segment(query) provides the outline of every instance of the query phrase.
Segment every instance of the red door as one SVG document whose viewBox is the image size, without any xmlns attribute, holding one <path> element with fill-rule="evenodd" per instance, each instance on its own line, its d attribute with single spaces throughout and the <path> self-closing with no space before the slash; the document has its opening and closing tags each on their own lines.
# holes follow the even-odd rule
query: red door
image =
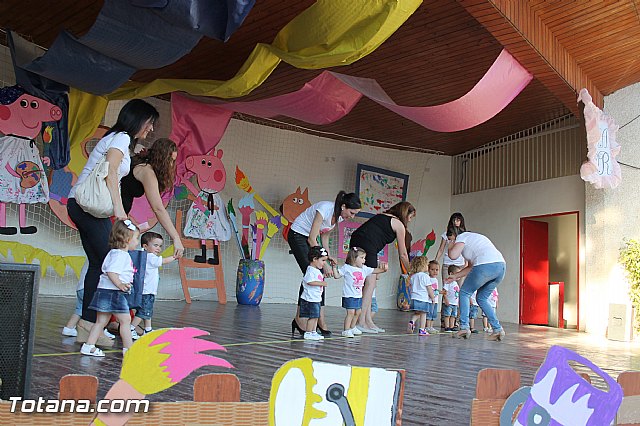
<svg viewBox="0 0 640 426">
<path fill-rule="evenodd" d="M 548 291 L 549 272 L 548 249 L 548 223 L 522 219 L 521 224 L 521 256 L 520 323 L 525 324 L 548 325 Z"/>
</svg>

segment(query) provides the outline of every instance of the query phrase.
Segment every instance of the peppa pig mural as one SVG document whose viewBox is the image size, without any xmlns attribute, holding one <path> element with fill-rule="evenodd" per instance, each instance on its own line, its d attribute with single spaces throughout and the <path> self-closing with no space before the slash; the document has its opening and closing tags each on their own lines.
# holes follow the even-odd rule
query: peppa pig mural
<svg viewBox="0 0 640 426">
<path fill-rule="evenodd" d="M 17 234 L 18 229 L 14 227 L 8 227 L 6 221 L 6 203 L 12 203 L 19 204 L 19 228 L 21 234 L 32 234 L 38 231 L 36 226 L 26 226 L 26 204 L 45 203 L 49 202 L 49 190 L 43 164 L 49 165 L 49 158 L 45 156 L 42 160 L 39 151 L 34 139 L 40 134 L 43 122 L 52 121 L 59 121 L 62 117 L 62 109 L 42 99 L 30 95 L 18 86 L 0 88 L 0 131 L 4 136 L 0 137 L 0 234 L 5 235 Z"/>
<path fill-rule="evenodd" d="M 187 188 L 197 197 L 191 198 L 193 202 L 187 213 L 184 230 L 184 236 L 204 240 L 228 241 L 231 237 L 232 229 L 226 214 L 225 206 L 219 194 L 226 184 L 226 172 L 222 162 L 223 150 L 218 150 L 206 155 L 194 155 L 186 158 L 186 169 L 196 174 L 199 189 L 196 189 L 190 181 L 184 181 Z M 203 251 L 202 256 L 197 256 L 196 261 L 206 261 L 206 247 L 203 243 Z M 210 263 L 218 261 L 214 258 Z"/>
</svg>

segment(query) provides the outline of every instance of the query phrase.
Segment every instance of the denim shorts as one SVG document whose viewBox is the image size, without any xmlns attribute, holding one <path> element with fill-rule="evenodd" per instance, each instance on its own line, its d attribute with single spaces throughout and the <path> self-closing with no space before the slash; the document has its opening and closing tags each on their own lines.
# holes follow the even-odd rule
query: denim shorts
<svg viewBox="0 0 640 426">
<path fill-rule="evenodd" d="M 469 316 L 470 319 L 474 319 L 477 318 L 478 310 L 478 306 L 476 305 L 470 305 Z"/>
<path fill-rule="evenodd" d="M 372 313 L 376 313 L 378 312 L 378 308 L 377 299 L 376 297 L 372 297 L 371 307 L 371 311 Z"/>
<path fill-rule="evenodd" d="M 438 310 L 438 303 L 430 303 L 430 311 L 427 312 L 427 320 L 434 320 L 437 318 Z"/>
<path fill-rule="evenodd" d="M 453 316 L 453 317 L 457 316 L 458 309 L 458 305 L 444 305 L 444 303 L 442 307 L 441 314 L 442 316 L 447 317 Z"/>
<path fill-rule="evenodd" d="M 129 313 L 129 305 L 126 298 L 126 294 L 119 290 L 112 290 L 97 288 L 95 293 L 91 302 L 88 308 L 97 312 L 116 313 Z"/>
<path fill-rule="evenodd" d="M 136 311 L 135 316 L 140 318 L 144 320 L 151 320 L 153 313 L 153 308 L 155 299 L 155 295 L 151 294 L 142 294 L 141 305 Z"/>
<path fill-rule="evenodd" d="M 82 314 L 83 299 L 84 293 L 84 288 L 76 291 L 77 300 L 74 314 L 80 316 L 81 318 Z"/>
<path fill-rule="evenodd" d="M 342 297 L 342 307 L 346 309 L 351 309 L 360 310 L 362 306 L 362 300 L 361 298 L 349 297 Z"/>
<path fill-rule="evenodd" d="M 431 310 L 433 304 L 434 303 L 415 300 L 411 300 L 410 309 L 414 311 L 420 312 L 424 312 L 428 314 Z"/>
<path fill-rule="evenodd" d="M 320 302 L 310 302 L 300 298 L 300 318 L 308 318 L 310 319 L 319 318 L 320 314 Z"/>
</svg>

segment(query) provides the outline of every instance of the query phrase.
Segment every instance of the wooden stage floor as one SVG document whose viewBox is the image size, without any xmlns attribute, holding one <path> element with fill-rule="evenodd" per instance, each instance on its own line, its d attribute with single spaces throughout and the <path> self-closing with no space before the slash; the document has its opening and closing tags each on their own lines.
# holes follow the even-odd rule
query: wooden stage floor
<svg viewBox="0 0 640 426">
<path fill-rule="evenodd" d="M 471 400 L 474 396 L 477 373 L 484 368 L 512 368 L 521 370 L 523 387 L 530 384 L 550 345 L 560 345 L 575 351 L 592 361 L 615 379 L 621 371 L 640 370 L 640 347 L 638 343 L 616 342 L 582 333 L 545 327 L 504 324 L 507 335 L 504 342 L 488 341 L 483 333 L 473 335 L 469 341 L 453 339 L 447 334 L 424 337 L 404 333 L 409 314 L 393 310 L 381 310 L 375 322 L 387 329 L 386 333 L 349 339 L 337 337 L 320 342 L 307 342 L 297 337 L 291 339 L 290 324 L 295 309 L 293 305 L 267 304 L 257 307 L 242 306 L 231 302 L 224 306 L 210 301 L 195 301 L 190 305 L 180 301 L 157 301 L 155 307 L 154 328 L 192 326 L 211 332 L 211 339 L 227 348 L 227 353 L 218 353 L 237 367 L 233 371 L 241 380 L 241 401 L 267 401 L 273 373 L 287 360 L 306 356 L 318 361 L 369 367 L 400 368 L 407 370 L 404 406 L 403 423 L 409 425 L 469 424 Z M 121 351 L 108 352 L 106 358 L 93 358 L 80 355 L 75 339 L 59 335 L 75 305 L 75 298 L 40 297 L 38 303 L 36 338 L 32 368 L 31 397 L 56 398 L 60 377 L 71 373 L 96 375 L 100 381 L 98 398 L 102 398 L 119 374 L 121 362 Z M 220 368 L 203 367 L 179 384 L 159 394 L 148 397 L 153 401 L 191 401 L 193 381 L 198 374 L 228 371 Z M 344 309 L 329 306 L 326 317 L 332 330 L 338 332 L 344 317 Z"/>
</svg>

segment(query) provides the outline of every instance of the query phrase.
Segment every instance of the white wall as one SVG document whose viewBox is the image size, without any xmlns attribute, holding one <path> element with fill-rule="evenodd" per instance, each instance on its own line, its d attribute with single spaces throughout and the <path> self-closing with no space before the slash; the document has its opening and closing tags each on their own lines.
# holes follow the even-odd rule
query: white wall
<svg viewBox="0 0 640 426">
<path fill-rule="evenodd" d="M 464 215 L 467 229 L 488 236 L 505 257 L 507 268 L 505 279 L 499 287 L 500 298 L 498 312 L 501 321 L 517 323 L 519 319 L 520 251 L 520 218 L 525 217 L 572 211 L 580 211 L 580 233 L 581 247 L 584 243 L 584 183 L 578 175 L 514 186 L 453 196 L 451 200 L 451 211 L 459 211 Z M 584 277 L 584 262 L 581 262 L 581 271 L 580 276 Z M 581 308 L 581 316 L 584 317 L 585 311 Z M 581 291 L 581 297 L 585 294 Z"/>
</svg>

